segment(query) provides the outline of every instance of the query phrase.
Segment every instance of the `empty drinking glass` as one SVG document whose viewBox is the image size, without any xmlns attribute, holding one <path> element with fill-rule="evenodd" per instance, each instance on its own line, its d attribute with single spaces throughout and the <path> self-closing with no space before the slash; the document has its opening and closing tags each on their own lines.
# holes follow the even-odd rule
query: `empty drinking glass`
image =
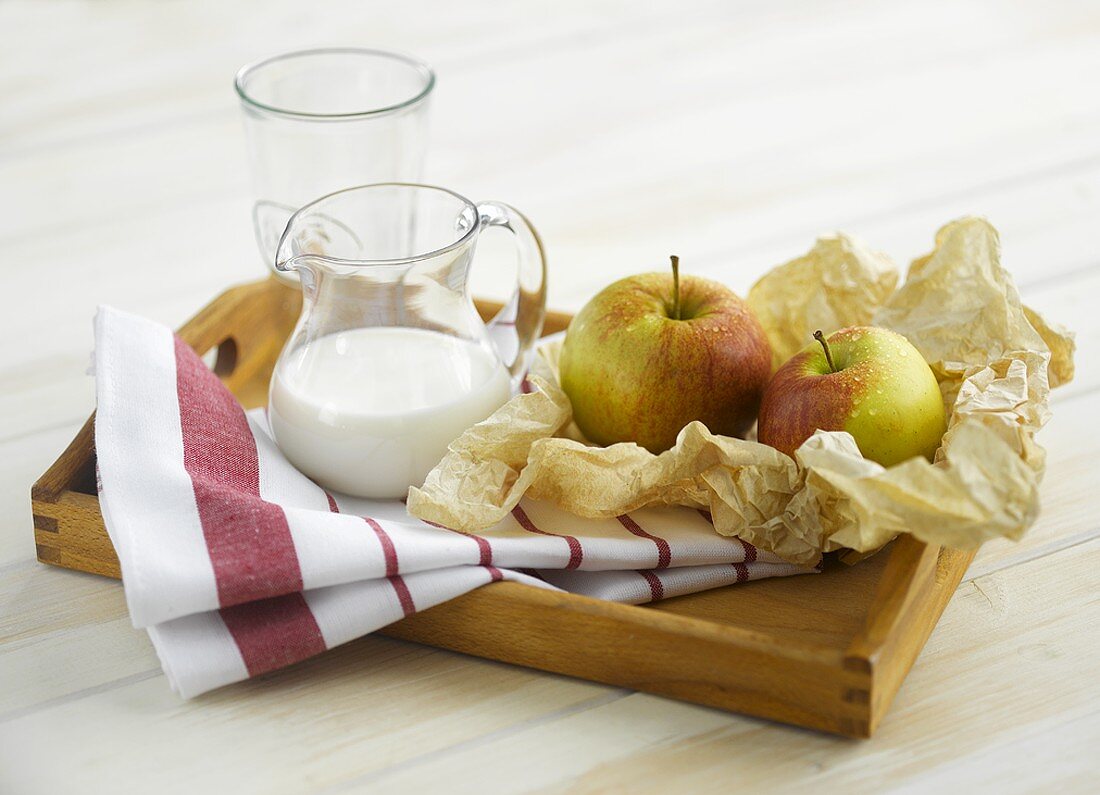
<svg viewBox="0 0 1100 795">
<path fill-rule="evenodd" d="M 305 50 L 283 54 L 243 67 L 234 82 L 241 101 L 254 189 L 253 221 L 258 247 L 267 265 L 272 268 L 279 240 L 293 212 L 313 200 L 347 186 L 383 182 L 417 182 L 421 179 L 426 141 L 427 104 L 436 78 L 428 65 L 410 56 L 379 50 L 343 47 Z"/>
</svg>

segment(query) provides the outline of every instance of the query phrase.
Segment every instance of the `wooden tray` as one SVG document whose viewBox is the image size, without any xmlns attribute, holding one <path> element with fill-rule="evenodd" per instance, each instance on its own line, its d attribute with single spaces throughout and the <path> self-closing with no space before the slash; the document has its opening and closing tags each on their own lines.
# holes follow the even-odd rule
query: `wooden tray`
<svg viewBox="0 0 1100 795">
<path fill-rule="evenodd" d="M 628 606 L 506 582 L 493 584 L 382 629 L 385 635 L 854 737 L 869 737 L 880 721 L 974 555 L 923 544 L 905 536 L 879 554 L 851 568 L 830 560 L 821 575 L 758 581 L 671 599 L 649 606 Z M 300 293 L 273 278 L 232 288 L 217 298 L 182 328 L 179 335 L 202 354 L 216 350 L 213 368 L 247 408 L 264 404 L 273 364 L 300 311 Z M 41 562 L 118 578 L 118 562 L 106 532 L 96 497 L 92 416 L 68 448 L 31 489 L 37 553 Z M 549 313 L 546 332 L 565 329 L 569 315 Z M 484 316 L 498 307 L 478 303 Z"/>
</svg>

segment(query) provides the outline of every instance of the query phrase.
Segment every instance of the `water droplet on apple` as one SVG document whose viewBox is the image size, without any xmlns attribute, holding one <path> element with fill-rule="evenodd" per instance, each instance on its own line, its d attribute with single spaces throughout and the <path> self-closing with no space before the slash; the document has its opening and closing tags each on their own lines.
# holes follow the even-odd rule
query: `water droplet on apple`
<svg viewBox="0 0 1100 795">
<path fill-rule="evenodd" d="M 868 414 L 873 417 L 877 413 L 875 409 L 869 409 Z"/>
<path fill-rule="evenodd" d="M 903 357 L 907 357 L 908 356 L 908 352 L 907 350 L 903 348 L 903 349 L 899 350 L 899 355 Z"/>
</svg>

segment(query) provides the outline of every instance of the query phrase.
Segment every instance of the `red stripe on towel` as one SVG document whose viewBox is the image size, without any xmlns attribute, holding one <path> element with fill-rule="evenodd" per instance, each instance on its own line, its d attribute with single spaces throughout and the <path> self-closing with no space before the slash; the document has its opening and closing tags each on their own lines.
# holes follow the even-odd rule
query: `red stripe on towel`
<svg viewBox="0 0 1100 795">
<path fill-rule="evenodd" d="M 362 517 L 375 533 L 380 543 L 383 553 L 386 569 L 386 577 L 393 588 L 405 616 L 408 616 L 417 611 L 410 592 L 402 577 L 398 573 L 398 561 L 396 549 L 390 537 L 377 521 L 369 517 Z M 339 508 L 334 498 L 329 492 L 325 491 L 331 513 L 340 513 Z"/>
<path fill-rule="evenodd" d="M 177 337 L 175 343 L 177 386 L 185 469 L 190 476 L 207 549 L 213 566 L 220 606 L 228 606 L 300 591 L 303 586 L 299 562 L 283 509 L 260 498 L 258 452 L 245 414 L 234 398 L 187 344 Z"/>
<path fill-rule="evenodd" d="M 383 551 L 386 569 L 385 573 L 387 577 L 395 577 L 398 573 L 398 561 L 396 549 L 390 537 L 377 521 L 369 517 L 363 517 L 366 522 L 370 526 L 377 536 Z"/>
<path fill-rule="evenodd" d="M 747 542 L 742 539 L 738 538 L 738 540 L 744 548 L 745 556 L 745 563 L 752 563 L 757 560 L 758 552 L 757 548 L 753 545 Z"/>
<path fill-rule="evenodd" d="M 389 535 L 375 519 L 368 517 L 362 517 L 376 534 L 382 548 L 386 567 L 386 577 L 391 584 L 399 601 L 404 615 L 409 616 L 416 611 L 414 601 L 406 584 L 398 572 L 399 568 L 397 552 L 392 540 Z"/>
<path fill-rule="evenodd" d="M 746 563 L 752 563 L 756 561 L 758 556 L 758 548 L 738 537 L 737 539 L 744 549 Z M 707 521 L 713 525 L 713 518 L 711 512 L 703 509 L 697 509 L 700 515 Z"/>
<path fill-rule="evenodd" d="M 369 517 L 362 517 L 375 533 L 379 540 L 383 553 L 386 569 L 386 576 L 394 590 L 405 616 L 410 615 L 416 611 L 415 605 L 410 592 L 402 577 L 398 573 L 398 561 L 396 549 L 390 537 L 377 521 Z M 329 492 L 325 491 L 331 513 L 340 513 L 339 508 L 334 498 Z"/>
<path fill-rule="evenodd" d="M 425 524 L 454 533 L 469 538 L 475 542 L 479 550 L 479 561 L 478 565 L 487 567 L 492 565 L 492 549 L 488 540 L 476 534 L 468 534 L 429 520 L 421 519 Z"/>
<path fill-rule="evenodd" d="M 492 549 L 488 540 L 476 534 L 470 534 L 466 537 L 472 538 L 477 543 L 479 550 L 479 565 L 489 567 L 492 565 Z"/>
<path fill-rule="evenodd" d="M 572 536 L 545 531 L 535 526 L 524 510 L 518 504 L 512 511 L 513 516 L 521 527 L 528 532 L 549 536 L 564 538 L 567 542 L 570 552 L 570 558 L 565 569 L 577 569 L 583 561 L 583 549 L 578 539 Z"/>
<path fill-rule="evenodd" d="M 382 547 L 386 568 L 386 576 L 394 590 L 405 616 L 410 615 L 416 611 L 414 602 L 405 582 L 398 573 L 398 562 L 396 549 L 390 537 L 375 519 L 368 517 L 362 517 L 376 534 Z M 333 496 L 325 491 L 331 513 L 340 513 L 339 508 Z"/>
<path fill-rule="evenodd" d="M 335 513 L 340 513 L 339 507 L 331 493 L 326 490 L 324 490 L 330 512 Z"/>
<path fill-rule="evenodd" d="M 650 571 L 642 570 L 637 572 L 645 579 L 649 586 L 652 600 L 657 601 L 663 599 L 664 593 L 663 584 L 657 575 Z"/>
<path fill-rule="evenodd" d="M 671 551 L 670 546 L 667 541 L 659 537 L 653 535 L 645 530 L 629 515 L 624 514 L 617 517 L 618 520 L 628 531 L 637 536 L 648 539 L 654 542 L 657 548 L 658 554 L 658 562 L 655 569 L 665 569 L 670 565 L 671 555 Z"/>
<path fill-rule="evenodd" d="M 495 567 L 490 565 L 484 567 L 489 571 L 491 578 L 491 582 L 498 582 L 503 579 L 503 575 L 501 571 Z"/>
<path fill-rule="evenodd" d="M 736 583 L 743 583 L 749 579 L 749 571 L 747 567 L 744 563 L 734 563 L 733 566 L 736 572 Z"/>
<path fill-rule="evenodd" d="M 401 606 L 404 616 L 408 616 L 416 612 L 416 608 L 410 592 L 406 584 L 400 575 L 393 575 L 387 577 L 393 588 Z"/>
<path fill-rule="evenodd" d="M 176 336 L 174 345 L 177 374 L 177 388 L 185 468 L 192 482 L 198 513 L 215 577 L 222 619 L 234 640 L 250 675 L 262 673 L 326 651 L 325 642 L 315 619 L 300 592 L 303 586 L 300 566 L 283 509 L 260 498 L 259 466 L 255 442 L 246 418 L 238 403 L 189 346 Z"/>
<path fill-rule="evenodd" d="M 238 647 L 250 676 L 254 676 L 283 667 L 318 654 L 327 650 L 314 618 L 301 593 L 296 593 L 223 608 L 218 612 Z"/>
</svg>

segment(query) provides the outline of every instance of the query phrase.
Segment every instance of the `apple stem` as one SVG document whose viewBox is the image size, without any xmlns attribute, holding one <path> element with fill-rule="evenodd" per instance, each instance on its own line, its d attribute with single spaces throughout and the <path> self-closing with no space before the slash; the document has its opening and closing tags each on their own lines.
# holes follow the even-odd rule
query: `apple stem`
<svg viewBox="0 0 1100 795">
<path fill-rule="evenodd" d="M 679 273 L 679 258 L 676 254 L 670 256 L 673 275 L 673 299 L 672 316 L 674 320 L 681 320 L 680 292 Z"/>
<path fill-rule="evenodd" d="M 832 357 L 830 348 L 821 329 L 814 332 L 813 336 L 821 345 L 823 347 L 827 362 L 832 373 L 838 372 L 836 368 Z"/>
</svg>

